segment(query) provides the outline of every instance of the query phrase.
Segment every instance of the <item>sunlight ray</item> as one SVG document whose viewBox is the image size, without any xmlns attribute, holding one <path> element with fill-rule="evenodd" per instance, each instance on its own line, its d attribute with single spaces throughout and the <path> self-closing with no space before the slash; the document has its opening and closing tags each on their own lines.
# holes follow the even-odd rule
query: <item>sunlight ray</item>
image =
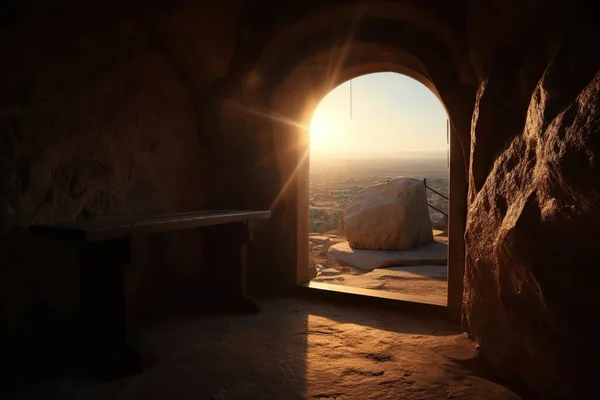
<svg viewBox="0 0 600 400">
<path fill-rule="evenodd" d="M 309 148 L 307 147 L 306 151 L 303 153 L 294 169 L 280 190 L 270 207 L 270 211 L 275 207 L 281 198 L 296 176 L 300 168 L 303 164 L 308 158 L 309 154 Z"/>
</svg>

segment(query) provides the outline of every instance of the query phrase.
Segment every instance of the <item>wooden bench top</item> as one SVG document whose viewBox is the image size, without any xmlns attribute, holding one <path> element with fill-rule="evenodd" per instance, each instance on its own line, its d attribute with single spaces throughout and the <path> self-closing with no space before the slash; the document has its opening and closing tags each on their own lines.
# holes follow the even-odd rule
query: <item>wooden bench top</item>
<svg viewBox="0 0 600 400">
<path fill-rule="evenodd" d="M 31 225 L 29 231 L 33 234 L 42 236 L 78 240 L 90 242 L 107 240 L 127 237 L 134 233 L 152 233 L 195 228 L 205 226 L 269 219 L 271 211 L 215 210 L 201 211 L 143 216 L 111 217 L 85 221 L 68 221 L 45 225 Z"/>
</svg>

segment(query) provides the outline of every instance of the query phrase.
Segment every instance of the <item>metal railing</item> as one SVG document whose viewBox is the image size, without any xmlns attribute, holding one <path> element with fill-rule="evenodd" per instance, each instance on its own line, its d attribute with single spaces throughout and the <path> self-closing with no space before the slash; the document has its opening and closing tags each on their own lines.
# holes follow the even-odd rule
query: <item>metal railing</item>
<svg viewBox="0 0 600 400">
<path fill-rule="evenodd" d="M 423 179 L 423 182 L 426 188 L 427 189 L 431 190 L 434 193 L 438 195 L 448 201 L 449 199 L 447 196 L 441 193 L 427 185 L 426 180 L 427 179 Z M 438 208 L 434 206 L 428 202 L 428 206 L 433 209 L 442 214 L 448 217 L 448 216 L 447 212 L 443 211 Z"/>
</svg>

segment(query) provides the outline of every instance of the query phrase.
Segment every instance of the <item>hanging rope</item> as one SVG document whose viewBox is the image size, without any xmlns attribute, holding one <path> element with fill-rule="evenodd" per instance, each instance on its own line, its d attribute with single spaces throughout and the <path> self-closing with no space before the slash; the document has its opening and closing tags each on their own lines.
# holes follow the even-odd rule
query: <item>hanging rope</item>
<svg viewBox="0 0 600 400">
<path fill-rule="evenodd" d="M 447 152 L 447 167 L 450 168 L 450 152 L 449 148 L 450 142 L 449 143 L 450 131 L 450 121 L 447 117 L 447 143 L 448 147 Z"/>
</svg>

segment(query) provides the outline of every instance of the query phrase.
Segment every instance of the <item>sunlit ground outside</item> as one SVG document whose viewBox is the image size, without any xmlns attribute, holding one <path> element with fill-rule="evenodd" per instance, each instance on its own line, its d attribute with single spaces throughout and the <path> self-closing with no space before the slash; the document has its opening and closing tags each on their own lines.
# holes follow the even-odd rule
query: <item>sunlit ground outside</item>
<svg viewBox="0 0 600 400">
<path fill-rule="evenodd" d="M 448 159 L 447 114 L 437 97 L 422 84 L 403 75 L 392 73 L 379 73 L 358 77 L 335 88 L 317 106 L 310 124 L 310 204 L 309 229 L 311 282 L 393 292 L 436 304 L 445 304 L 447 289 L 447 259 Z M 409 250 L 405 243 L 412 243 Z"/>
</svg>

